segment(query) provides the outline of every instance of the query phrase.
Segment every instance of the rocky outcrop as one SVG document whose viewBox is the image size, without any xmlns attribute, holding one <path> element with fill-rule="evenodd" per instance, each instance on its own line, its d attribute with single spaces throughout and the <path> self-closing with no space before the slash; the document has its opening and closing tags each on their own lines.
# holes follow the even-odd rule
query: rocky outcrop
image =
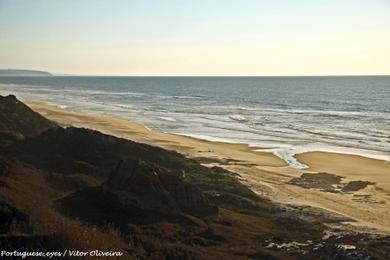
<svg viewBox="0 0 390 260">
<path fill-rule="evenodd" d="M 32 110 L 27 106 L 21 102 L 13 95 L 10 95 L 5 97 L 0 96 L 0 146 L 5 146 L 28 137 L 36 136 L 50 129 L 56 129 L 59 127 L 55 123 L 50 121 Z"/>
<path fill-rule="evenodd" d="M 173 213 L 186 212 L 204 215 L 211 215 L 217 213 L 217 207 L 208 204 L 202 194 L 196 187 L 185 181 L 185 174 L 182 170 L 174 172 L 158 166 L 138 160 L 124 161 L 119 162 L 116 170 L 111 175 L 105 184 L 105 188 L 118 195 L 122 203 L 127 204 L 148 210 L 155 210 L 167 213 Z"/>
</svg>

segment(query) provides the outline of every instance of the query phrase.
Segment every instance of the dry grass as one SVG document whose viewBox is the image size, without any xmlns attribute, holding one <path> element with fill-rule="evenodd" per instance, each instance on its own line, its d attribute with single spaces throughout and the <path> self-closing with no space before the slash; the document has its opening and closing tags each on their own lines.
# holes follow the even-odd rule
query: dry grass
<svg viewBox="0 0 390 260">
<path fill-rule="evenodd" d="M 48 238 L 48 248 L 78 250 L 85 251 L 98 249 L 104 251 L 120 251 L 127 254 L 127 246 L 118 230 L 110 226 L 102 228 L 82 223 L 78 220 L 65 217 L 53 209 L 52 205 L 52 201 L 65 195 L 63 192 L 59 192 L 50 187 L 41 173 L 36 172 L 34 168 L 21 168 L 13 169 L 12 176 L 0 176 L 0 181 L 6 183 L 8 188 L 0 190 L 0 201 L 6 202 L 11 205 L 15 205 L 18 209 L 30 216 L 31 236 L 44 236 Z M 7 235 L 23 235 L 19 223 L 15 222 L 10 224 L 10 229 Z"/>
</svg>

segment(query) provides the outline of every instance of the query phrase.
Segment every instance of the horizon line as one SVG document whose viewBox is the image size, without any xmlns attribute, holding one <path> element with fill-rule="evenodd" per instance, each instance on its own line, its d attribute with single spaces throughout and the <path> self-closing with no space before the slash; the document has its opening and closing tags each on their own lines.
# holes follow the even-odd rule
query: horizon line
<svg viewBox="0 0 390 260">
<path fill-rule="evenodd" d="M 67 76 L 90 77 L 350 77 L 354 76 L 358 77 L 373 76 L 390 76 L 390 74 L 326 74 L 304 75 L 250 75 L 119 75 L 105 74 L 101 75 L 89 74 L 72 74 L 54 73 L 48 72 L 50 73 L 54 76 L 62 76 L 66 77 Z"/>
<path fill-rule="evenodd" d="M 315 74 L 309 75 L 311 74 L 303 75 L 302 74 L 296 75 L 283 74 L 273 75 L 198 75 L 200 74 L 194 75 L 125 75 L 121 74 L 117 75 L 109 74 L 99 74 L 101 75 L 93 74 L 78 74 L 55 72 L 51 72 L 46 70 L 40 69 L 29 69 L 11 68 L 13 69 L 7 68 L 0 68 L 0 70 L 22 70 L 33 71 L 46 72 L 51 74 L 51 76 L 62 76 L 67 77 L 65 76 L 84 77 L 350 77 L 355 76 L 359 77 L 372 76 L 390 76 L 390 72 L 389 74 Z"/>
</svg>

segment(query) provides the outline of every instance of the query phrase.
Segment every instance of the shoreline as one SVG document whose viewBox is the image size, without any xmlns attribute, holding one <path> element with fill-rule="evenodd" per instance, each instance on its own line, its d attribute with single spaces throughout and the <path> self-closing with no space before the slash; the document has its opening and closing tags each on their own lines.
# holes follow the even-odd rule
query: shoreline
<svg viewBox="0 0 390 260">
<path fill-rule="evenodd" d="M 236 142 L 222 139 L 208 136 L 201 136 L 193 134 L 179 133 L 161 132 L 150 128 L 142 124 L 129 119 L 113 115 L 109 115 L 89 114 L 82 112 L 76 112 L 68 110 L 68 106 L 57 105 L 52 103 L 47 103 L 43 101 L 25 100 L 27 104 L 40 108 L 45 107 L 49 107 L 53 110 L 56 109 L 65 111 L 71 113 L 82 115 L 88 115 L 92 117 L 112 118 L 124 120 L 140 126 L 151 132 L 157 132 L 166 135 L 185 137 L 204 142 L 235 145 L 242 146 L 247 146 L 249 150 L 255 152 L 272 154 L 285 162 L 289 166 L 296 169 L 301 170 L 309 169 L 311 165 L 307 165 L 299 160 L 303 154 L 312 153 L 337 154 L 344 155 L 348 155 L 371 159 L 381 161 L 390 165 L 390 155 L 379 154 L 378 151 L 368 150 L 374 152 L 372 153 L 365 152 L 361 149 L 352 147 L 342 147 L 336 148 L 332 146 L 326 147 L 328 145 L 318 145 L 317 147 L 313 144 L 299 148 L 292 148 L 292 153 L 285 152 L 284 150 L 263 148 L 261 146 L 240 142 Z"/>
<path fill-rule="evenodd" d="M 390 154 L 386 146 L 386 140 L 374 146 L 368 146 L 364 142 L 349 141 L 348 137 L 334 142 L 321 139 L 321 135 L 315 140 L 322 140 L 318 142 L 310 138 L 306 139 L 302 139 L 299 134 L 295 136 L 290 136 L 288 140 L 285 140 L 286 137 L 277 133 L 273 139 L 265 133 L 265 136 L 259 135 L 257 139 L 249 138 L 240 138 L 236 139 L 229 131 L 229 138 L 218 132 L 214 136 L 213 132 L 207 131 L 200 135 L 194 134 L 191 128 L 179 128 L 180 131 L 175 132 L 175 128 L 165 128 L 161 129 L 153 123 L 155 119 L 149 120 L 149 116 L 144 116 L 143 112 L 137 115 L 138 112 L 132 112 L 131 116 L 128 120 L 138 122 L 148 129 L 148 126 L 156 126 L 151 128 L 157 131 L 163 131 L 168 134 L 188 136 L 203 140 L 220 142 L 225 143 L 246 144 L 254 150 L 271 153 L 282 159 L 292 167 L 301 170 L 309 168 L 297 160 L 296 155 L 308 152 L 328 152 L 355 155 L 386 161 L 390 163 Z M 103 104 L 109 107 L 108 111 L 98 107 L 102 104 L 91 102 L 97 106 L 97 110 L 92 110 L 81 105 L 80 100 L 76 103 L 60 101 L 58 97 L 54 99 L 44 99 L 28 95 L 21 95 L 25 97 L 20 100 L 22 100 L 45 104 L 77 113 L 84 113 L 99 116 L 104 114 L 109 117 L 128 118 L 121 111 L 122 105 L 115 106 L 115 104 Z M 119 108 L 118 113 L 109 111 L 114 108 Z M 1 91 L 4 96 L 13 90 L 8 90 L 5 92 Z M 171 121 L 161 115 L 157 118 L 165 118 L 164 120 Z M 294 141 L 297 136 L 299 142 Z M 232 113 L 229 118 L 236 115 Z M 245 135 L 245 131 L 239 133 Z M 184 121 L 179 118 L 179 122 Z"/>
<path fill-rule="evenodd" d="M 270 152 L 257 151 L 248 145 L 208 141 L 186 136 L 163 133 L 148 129 L 142 125 L 129 120 L 115 117 L 76 113 L 40 102 L 26 101 L 29 106 L 46 117 L 64 126 L 84 127 L 138 142 L 145 143 L 176 151 L 196 160 L 207 166 L 219 166 L 238 174 L 242 182 L 246 184 L 253 190 L 264 197 L 285 205 L 295 205 L 308 206 L 344 216 L 350 220 L 345 222 L 364 229 L 375 229 L 383 232 L 390 233 L 390 165 L 385 161 L 349 154 L 322 152 L 309 152 L 296 155 L 298 160 L 308 165 L 308 169 L 295 169 L 288 166 L 285 161 Z M 342 178 L 338 186 L 358 181 L 369 184 L 352 192 L 331 192 L 321 189 L 290 184 L 292 180 L 301 178 L 304 173 L 315 174 L 319 172 L 325 172 Z"/>
</svg>

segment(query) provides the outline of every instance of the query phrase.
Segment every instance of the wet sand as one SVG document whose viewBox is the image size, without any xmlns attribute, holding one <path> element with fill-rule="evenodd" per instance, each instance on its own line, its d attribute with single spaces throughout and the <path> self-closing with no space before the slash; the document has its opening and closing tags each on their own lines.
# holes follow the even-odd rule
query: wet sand
<svg viewBox="0 0 390 260">
<path fill-rule="evenodd" d="M 91 128 L 112 135 L 177 151 L 189 157 L 194 158 L 209 166 L 217 165 L 237 173 L 241 176 L 241 180 L 259 194 L 274 201 L 288 205 L 310 206 L 345 216 L 349 223 L 358 227 L 363 230 L 370 229 L 375 229 L 382 232 L 390 233 L 390 164 L 384 161 L 352 155 L 324 152 L 309 152 L 296 156 L 299 161 L 309 166 L 307 170 L 299 170 L 291 168 L 281 159 L 270 153 L 253 151 L 248 145 L 206 141 L 184 136 L 162 133 L 150 130 L 141 125 L 126 119 L 95 115 L 89 115 L 71 112 L 53 106 L 31 101 L 26 103 L 33 109 L 48 118 L 64 126 L 71 126 Z M 307 183 L 307 179 L 299 181 L 303 173 L 314 174 L 324 172 L 341 177 L 339 183 L 329 184 L 323 187 L 326 175 L 316 175 L 316 178 L 308 178 L 312 182 Z M 352 190 L 344 188 L 349 184 Z M 305 185 L 297 185 L 297 183 L 305 183 Z"/>
</svg>

